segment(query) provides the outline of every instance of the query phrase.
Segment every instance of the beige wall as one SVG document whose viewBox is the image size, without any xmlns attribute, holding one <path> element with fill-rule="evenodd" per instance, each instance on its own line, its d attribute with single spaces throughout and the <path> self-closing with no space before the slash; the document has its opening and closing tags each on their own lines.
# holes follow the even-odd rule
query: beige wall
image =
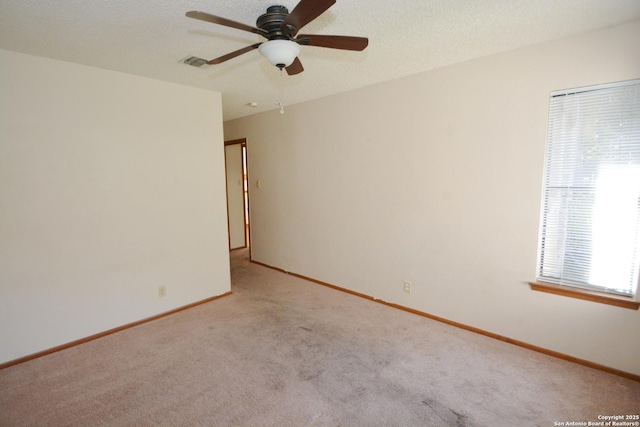
<svg viewBox="0 0 640 427">
<path fill-rule="evenodd" d="M 640 21 L 626 25 L 480 59 L 289 107 L 284 115 L 274 111 L 225 122 L 225 139 L 247 138 L 249 160 L 252 237 L 252 255 L 255 260 L 316 279 L 528 343 L 640 375 L 640 312 L 531 291 L 526 283 L 535 278 L 549 91 L 640 77 Z M 413 293 L 404 293 L 402 281 L 413 282 Z"/>
<path fill-rule="evenodd" d="M 0 50 L 0 362 L 8 361 L 230 291 L 220 94 L 123 74 Z M 166 285 L 167 295 L 160 299 L 157 287 Z"/>
</svg>

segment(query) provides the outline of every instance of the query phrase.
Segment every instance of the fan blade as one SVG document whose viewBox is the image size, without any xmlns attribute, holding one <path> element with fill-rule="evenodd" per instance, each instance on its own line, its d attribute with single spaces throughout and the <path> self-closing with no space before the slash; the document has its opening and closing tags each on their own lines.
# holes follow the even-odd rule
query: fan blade
<svg viewBox="0 0 640 427">
<path fill-rule="evenodd" d="M 334 4 L 336 3 L 336 0 L 301 0 L 287 17 L 281 25 L 281 30 L 284 30 L 288 26 L 294 27 L 296 33 L 303 27 L 316 18 Z"/>
<path fill-rule="evenodd" d="M 221 63 L 245 53 L 246 53 L 259 47 L 263 43 L 258 43 L 251 45 L 235 51 L 214 59 L 207 62 L 210 65 L 217 64 Z"/>
<path fill-rule="evenodd" d="M 287 72 L 288 75 L 295 75 L 300 73 L 305 70 L 304 69 L 298 57 L 296 57 L 292 64 L 285 68 Z"/>
<path fill-rule="evenodd" d="M 268 33 L 264 30 L 227 19 L 206 13 L 197 11 L 191 11 L 186 13 L 187 17 L 204 21 L 221 25 L 250 32 L 261 35 L 266 37 Z"/>
<path fill-rule="evenodd" d="M 359 37 L 326 35 L 310 35 L 298 35 L 296 41 L 300 44 L 328 48 L 361 51 L 365 49 L 368 45 L 368 38 Z"/>
</svg>

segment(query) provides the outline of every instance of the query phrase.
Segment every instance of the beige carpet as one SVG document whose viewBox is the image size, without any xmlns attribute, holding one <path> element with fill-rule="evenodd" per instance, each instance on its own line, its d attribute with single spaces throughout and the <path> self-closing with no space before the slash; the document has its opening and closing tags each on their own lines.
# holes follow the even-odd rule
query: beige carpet
<svg viewBox="0 0 640 427">
<path fill-rule="evenodd" d="M 640 412 L 640 383 L 560 360 L 340 292 L 247 262 L 245 251 L 232 253 L 233 295 L 63 351 L 0 371 L 0 426 L 388 426 L 554 426 L 554 422 L 597 421 L 599 415 L 631 414 Z"/>
</svg>

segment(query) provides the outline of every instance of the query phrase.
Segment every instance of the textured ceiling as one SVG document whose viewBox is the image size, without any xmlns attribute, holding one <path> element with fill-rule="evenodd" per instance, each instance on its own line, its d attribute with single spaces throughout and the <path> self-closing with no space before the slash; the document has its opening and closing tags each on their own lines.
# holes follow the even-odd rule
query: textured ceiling
<svg viewBox="0 0 640 427">
<path fill-rule="evenodd" d="M 289 76 L 270 65 L 256 50 L 221 64 L 199 68 L 182 64 L 181 60 L 190 55 L 211 59 L 264 39 L 251 33 L 184 17 L 187 11 L 198 10 L 254 26 L 256 18 L 270 5 L 281 4 L 293 10 L 298 0 L 157 0 L 150 2 L 127 0 L 0 0 L 0 48 L 217 91 L 223 94 L 224 119 L 228 120 L 275 108 L 275 102 L 282 102 L 285 106 L 475 58 L 635 20 L 640 19 L 640 0 L 424 0 L 368 1 L 340 0 L 321 16 L 304 28 L 304 33 L 362 36 L 369 38 L 369 46 L 363 53 L 303 46 L 299 57 L 306 69 L 297 76 Z M 249 102 L 258 102 L 258 108 L 248 107 Z"/>
</svg>

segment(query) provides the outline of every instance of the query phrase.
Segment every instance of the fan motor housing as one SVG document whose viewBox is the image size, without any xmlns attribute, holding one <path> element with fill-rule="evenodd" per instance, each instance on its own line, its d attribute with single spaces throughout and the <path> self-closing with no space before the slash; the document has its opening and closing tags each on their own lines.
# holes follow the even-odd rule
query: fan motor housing
<svg viewBox="0 0 640 427">
<path fill-rule="evenodd" d="M 262 15 L 257 19 L 256 24 L 257 27 L 268 32 L 267 38 L 270 40 L 281 39 L 289 39 L 289 36 L 285 35 L 281 29 L 282 24 L 289 14 L 288 10 L 285 6 L 275 5 L 267 8 L 266 13 Z"/>
</svg>

